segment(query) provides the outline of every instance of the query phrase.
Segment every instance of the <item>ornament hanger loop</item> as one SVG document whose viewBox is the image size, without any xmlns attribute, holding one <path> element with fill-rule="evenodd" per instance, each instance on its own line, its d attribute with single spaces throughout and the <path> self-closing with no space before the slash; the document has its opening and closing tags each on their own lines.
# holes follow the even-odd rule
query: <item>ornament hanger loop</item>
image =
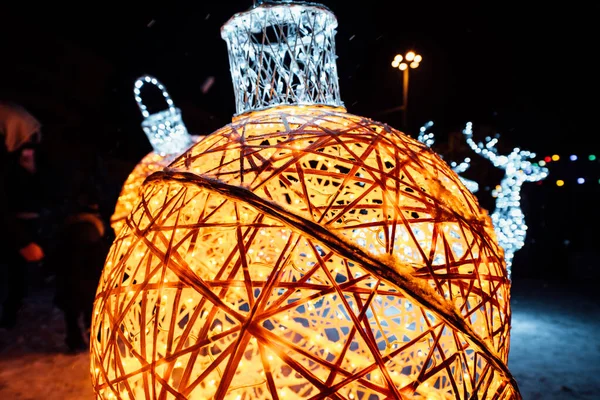
<svg viewBox="0 0 600 400">
<path fill-rule="evenodd" d="M 147 109 L 147 106 L 142 102 L 141 93 L 141 88 L 146 84 L 151 84 L 157 87 L 161 92 L 171 112 L 176 112 L 176 107 L 175 109 L 174 103 L 166 89 L 165 86 L 154 77 L 149 75 L 144 75 L 137 79 L 134 85 L 134 93 L 136 102 L 144 118 L 151 116 Z"/>
</svg>

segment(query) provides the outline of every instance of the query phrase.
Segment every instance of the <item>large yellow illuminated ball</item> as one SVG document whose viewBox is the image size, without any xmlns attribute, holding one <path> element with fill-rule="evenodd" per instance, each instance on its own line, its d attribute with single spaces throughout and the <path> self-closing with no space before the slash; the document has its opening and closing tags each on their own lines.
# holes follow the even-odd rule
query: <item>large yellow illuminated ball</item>
<svg viewBox="0 0 600 400">
<path fill-rule="evenodd" d="M 233 122 L 200 141 L 165 169 L 149 176 L 125 226 L 112 246 L 98 289 L 93 318 L 91 352 L 93 386 L 100 399 L 520 399 L 518 388 L 507 367 L 510 323 L 510 283 L 490 219 L 450 167 L 423 144 L 386 125 L 344 112 L 343 107 L 311 106 L 281 106 L 239 115 Z"/>
</svg>

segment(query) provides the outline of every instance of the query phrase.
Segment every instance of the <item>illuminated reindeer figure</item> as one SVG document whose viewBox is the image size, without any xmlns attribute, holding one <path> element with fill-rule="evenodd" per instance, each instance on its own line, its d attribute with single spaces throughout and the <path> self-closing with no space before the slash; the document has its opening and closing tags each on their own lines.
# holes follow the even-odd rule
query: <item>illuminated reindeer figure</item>
<svg viewBox="0 0 600 400">
<path fill-rule="evenodd" d="M 472 180 L 462 177 L 460 174 L 464 173 L 470 166 L 471 159 L 467 157 L 462 162 L 457 164 L 456 162 L 452 161 L 450 165 L 454 172 L 456 172 L 459 177 L 468 190 L 474 193 L 478 191 L 479 187 L 478 183 Z M 433 122 L 430 121 L 421 127 L 418 136 L 418 140 L 426 145 L 430 147 L 435 143 L 434 134 L 430 132 L 428 134 L 427 130 L 433 126 Z"/>
<path fill-rule="evenodd" d="M 499 242 L 505 253 L 505 259 L 509 276 L 510 277 L 512 261 L 515 253 L 523 247 L 527 229 L 522 211 L 520 207 L 520 191 L 524 182 L 534 182 L 542 180 L 548 176 L 548 169 L 531 163 L 529 160 L 535 157 L 535 153 L 516 148 L 508 155 L 499 155 L 496 146 L 498 139 L 486 137 L 486 143 L 475 143 L 472 137 L 472 123 L 468 122 L 463 132 L 470 147 L 478 154 L 491 161 L 495 167 L 505 169 L 505 175 L 496 189 L 491 192 L 496 199 L 496 205 L 491 217 Z"/>
</svg>

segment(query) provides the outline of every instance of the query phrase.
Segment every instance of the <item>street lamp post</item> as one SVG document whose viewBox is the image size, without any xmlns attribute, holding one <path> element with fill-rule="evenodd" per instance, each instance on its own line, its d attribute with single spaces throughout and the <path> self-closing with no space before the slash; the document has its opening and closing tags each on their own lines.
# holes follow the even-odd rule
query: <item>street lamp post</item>
<svg viewBox="0 0 600 400">
<path fill-rule="evenodd" d="M 392 62 L 392 66 L 398 69 L 403 72 L 403 104 L 397 109 L 401 109 L 403 114 L 402 124 L 404 129 L 408 128 L 407 127 L 407 113 L 408 99 L 409 77 L 409 70 L 418 68 L 419 65 L 422 60 L 422 56 L 417 54 L 413 51 L 408 51 L 405 55 L 397 54 Z"/>
</svg>

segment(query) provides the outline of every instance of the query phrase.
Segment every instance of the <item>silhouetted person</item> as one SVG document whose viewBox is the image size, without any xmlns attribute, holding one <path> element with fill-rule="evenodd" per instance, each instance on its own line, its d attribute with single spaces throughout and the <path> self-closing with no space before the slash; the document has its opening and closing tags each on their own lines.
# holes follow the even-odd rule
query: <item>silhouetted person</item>
<svg viewBox="0 0 600 400">
<path fill-rule="evenodd" d="M 65 342 L 70 351 L 86 350 L 87 346 L 79 324 L 79 318 L 83 316 L 84 327 L 89 330 L 94 299 L 98 283 L 109 246 L 105 236 L 106 229 L 98 212 L 97 200 L 88 192 L 84 191 L 77 196 L 75 206 L 73 210 L 64 222 L 51 263 L 56 274 L 56 290 L 55 303 L 64 313 L 66 333 Z"/>
<path fill-rule="evenodd" d="M 5 269 L 6 287 L 7 292 L 0 321 L 0 327 L 12 329 L 16 324 L 18 312 L 26 295 L 28 263 L 40 262 L 44 257 L 44 253 L 38 242 L 37 234 L 39 229 L 43 195 L 43 186 L 39 177 L 36 159 L 36 154 L 41 138 L 41 124 L 21 106 L 11 103 L 0 102 L 0 137 L 4 139 L 0 149 L 0 253 L 2 257 L 0 261 Z"/>
</svg>

